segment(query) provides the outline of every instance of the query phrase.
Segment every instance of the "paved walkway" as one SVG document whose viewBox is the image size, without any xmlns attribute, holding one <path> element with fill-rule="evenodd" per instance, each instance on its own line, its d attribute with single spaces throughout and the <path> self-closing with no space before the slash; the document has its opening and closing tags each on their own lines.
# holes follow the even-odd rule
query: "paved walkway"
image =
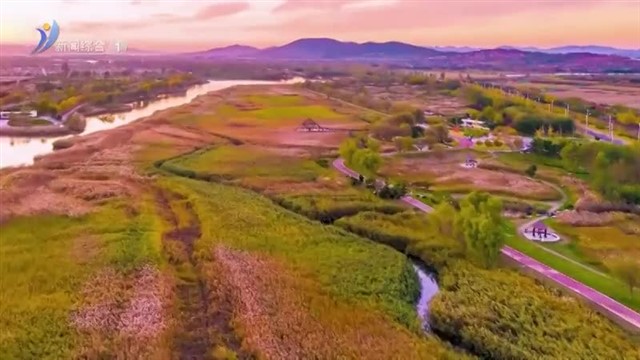
<svg viewBox="0 0 640 360">
<path fill-rule="evenodd" d="M 609 297 L 543 264 L 508 246 L 503 246 L 501 253 L 524 267 L 528 268 L 542 276 L 583 297 L 637 329 L 640 329 L 640 314 Z M 354 178 L 359 178 L 358 173 L 350 169 L 344 164 L 344 160 L 339 158 L 333 162 L 333 167 L 345 175 Z M 424 212 L 429 212 L 433 210 L 431 207 L 410 196 L 403 196 L 402 201 Z"/>
</svg>

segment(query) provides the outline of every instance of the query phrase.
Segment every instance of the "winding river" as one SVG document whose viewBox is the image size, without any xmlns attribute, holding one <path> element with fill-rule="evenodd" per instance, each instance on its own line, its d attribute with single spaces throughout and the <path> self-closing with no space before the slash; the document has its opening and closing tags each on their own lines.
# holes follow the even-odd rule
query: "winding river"
<svg viewBox="0 0 640 360">
<path fill-rule="evenodd" d="M 150 115 L 157 111 L 179 106 L 190 102 L 195 98 L 200 95 L 238 85 L 256 85 L 263 84 L 296 83 L 305 80 L 301 78 L 292 78 L 294 79 L 279 82 L 273 81 L 243 80 L 216 80 L 200 85 L 193 86 L 186 91 L 185 95 L 168 97 L 149 102 L 145 107 L 138 107 L 126 112 L 88 117 L 86 127 L 82 135 L 88 134 L 121 126 Z M 36 156 L 53 152 L 52 142 L 69 136 L 60 137 L 0 137 L 0 168 L 32 164 Z M 105 117 L 114 119 L 112 121 L 103 121 Z"/>
</svg>

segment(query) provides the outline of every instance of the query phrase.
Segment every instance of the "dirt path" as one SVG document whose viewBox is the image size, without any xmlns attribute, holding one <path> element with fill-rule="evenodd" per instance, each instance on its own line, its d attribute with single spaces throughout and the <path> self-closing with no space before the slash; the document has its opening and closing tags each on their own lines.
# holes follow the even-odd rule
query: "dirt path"
<svg viewBox="0 0 640 360">
<path fill-rule="evenodd" d="M 173 332 L 172 347 L 173 358 L 189 360 L 211 359 L 216 349 L 224 349 L 225 354 L 234 353 L 237 359 L 250 359 L 250 355 L 243 351 L 240 339 L 236 336 L 232 324 L 233 305 L 228 293 L 220 287 L 220 281 L 206 276 L 212 263 L 199 260 L 194 254 L 196 242 L 201 236 L 200 222 L 192 203 L 178 194 L 163 189 L 156 192 L 156 203 L 158 211 L 169 225 L 169 229 L 163 234 L 163 251 L 170 264 L 173 266 L 176 279 L 175 293 L 176 301 L 174 317 L 176 324 Z"/>
<path fill-rule="evenodd" d="M 211 349 L 209 333 L 209 303 L 206 289 L 197 271 L 196 262 L 193 255 L 194 245 L 201 233 L 199 220 L 190 203 L 180 199 L 177 195 L 160 191 L 157 195 L 158 210 L 172 227 L 163 234 L 163 245 L 164 251 L 179 277 L 175 290 L 177 299 L 177 327 L 174 333 L 173 352 L 176 357 L 182 359 L 207 359 Z M 183 212 L 188 215 L 188 219 L 180 219 L 172 207 L 172 202 L 179 202 Z"/>
</svg>

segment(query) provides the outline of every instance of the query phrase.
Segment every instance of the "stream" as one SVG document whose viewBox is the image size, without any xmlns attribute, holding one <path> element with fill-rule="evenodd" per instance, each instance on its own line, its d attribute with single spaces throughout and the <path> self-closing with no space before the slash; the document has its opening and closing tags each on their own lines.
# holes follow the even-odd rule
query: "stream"
<svg viewBox="0 0 640 360">
<path fill-rule="evenodd" d="M 135 107 L 130 111 L 111 114 L 105 114 L 87 117 L 86 129 L 80 135 L 85 135 L 121 126 L 150 115 L 157 111 L 163 110 L 189 103 L 198 96 L 215 91 L 238 85 L 282 84 L 302 82 L 303 78 L 295 78 L 283 81 L 235 80 L 213 80 L 201 85 L 196 85 L 188 89 L 184 95 L 167 97 L 151 101 L 145 106 Z M 0 137 L 0 168 L 33 164 L 34 157 L 53 152 L 52 142 L 62 138 L 71 137 L 67 136 L 49 137 L 36 136 L 32 137 Z"/>
<path fill-rule="evenodd" d="M 413 267 L 418 277 L 420 285 L 420 296 L 418 301 L 416 304 L 416 310 L 422 325 L 423 330 L 428 331 L 430 330 L 429 319 L 429 304 L 431 300 L 438 292 L 438 286 L 434 276 L 426 271 L 422 265 L 413 262 Z"/>
</svg>

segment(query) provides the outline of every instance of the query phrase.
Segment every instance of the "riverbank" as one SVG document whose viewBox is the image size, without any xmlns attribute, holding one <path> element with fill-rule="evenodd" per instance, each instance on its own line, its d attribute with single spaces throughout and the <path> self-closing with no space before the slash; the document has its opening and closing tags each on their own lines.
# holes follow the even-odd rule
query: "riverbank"
<svg viewBox="0 0 640 360">
<path fill-rule="evenodd" d="M 72 135 L 82 133 L 77 131 L 74 131 L 61 124 L 59 125 L 42 125 L 29 127 L 25 126 L 15 127 L 0 127 L 0 136 L 7 137 L 55 137 Z"/>
</svg>

